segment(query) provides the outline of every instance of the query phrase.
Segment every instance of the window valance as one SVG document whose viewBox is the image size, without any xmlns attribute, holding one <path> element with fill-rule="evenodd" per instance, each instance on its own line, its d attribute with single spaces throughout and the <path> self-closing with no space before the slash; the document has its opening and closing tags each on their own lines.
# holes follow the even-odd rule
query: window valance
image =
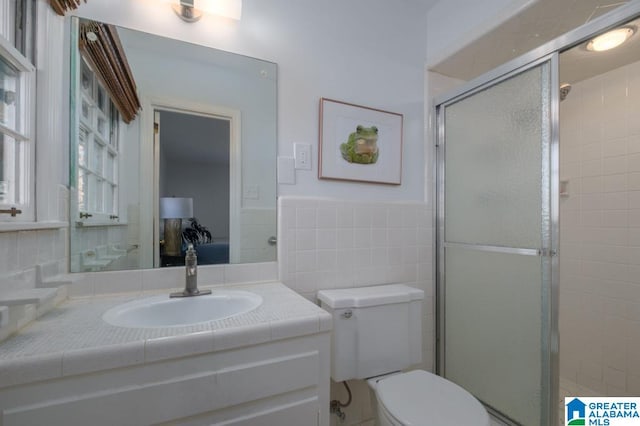
<svg viewBox="0 0 640 426">
<path fill-rule="evenodd" d="M 67 11 L 76 9 L 80 4 L 82 0 L 49 0 L 50 4 L 56 13 L 62 16 L 64 16 Z M 83 1 L 86 3 L 86 0 Z"/>
<path fill-rule="evenodd" d="M 81 52 L 105 87 L 124 121 L 128 123 L 132 121 L 141 107 L 135 82 L 115 27 L 111 25 L 90 21 L 82 21 L 80 25 L 79 47 Z"/>
</svg>

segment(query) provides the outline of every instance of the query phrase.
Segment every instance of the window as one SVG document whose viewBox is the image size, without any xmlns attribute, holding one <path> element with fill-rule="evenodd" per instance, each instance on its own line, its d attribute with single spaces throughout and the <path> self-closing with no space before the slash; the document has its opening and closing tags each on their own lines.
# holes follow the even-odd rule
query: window
<svg viewBox="0 0 640 426">
<path fill-rule="evenodd" d="M 31 221 L 35 219 L 34 199 L 35 123 L 35 69 L 30 58 L 33 54 L 33 33 L 31 25 L 35 3 L 31 0 L 14 0 L 9 2 L 9 15 L 1 17 L 4 32 L 0 34 L 0 213 L 0 221 Z"/>
<path fill-rule="evenodd" d="M 120 121 L 119 114 L 109 97 L 107 92 L 87 62 L 82 58 L 80 66 L 80 90 L 78 91 L 79 119 L 77 161 L 77 189 L 79 220 L 102 223 L 116 221 L 118 217 L 118 185 L 119 133 Z"/>
</svg>

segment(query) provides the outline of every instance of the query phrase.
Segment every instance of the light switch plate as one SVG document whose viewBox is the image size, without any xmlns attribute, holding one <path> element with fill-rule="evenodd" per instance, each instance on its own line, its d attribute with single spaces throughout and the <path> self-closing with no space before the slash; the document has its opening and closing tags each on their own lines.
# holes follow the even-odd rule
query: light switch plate
<svg viewBox="0 0 640 426">
<path fill-rule="evenodd" d="M 279 184 L 295 184 L 295 161 L 293 157 L 278 157 L 277 162 L 277 179 Z"/>
<path fill-rule="evenodd" d="M 311 144 L 294 143 L 294 151 L 295 165 L 295 169 L 311 170 Z"/>
</svg>

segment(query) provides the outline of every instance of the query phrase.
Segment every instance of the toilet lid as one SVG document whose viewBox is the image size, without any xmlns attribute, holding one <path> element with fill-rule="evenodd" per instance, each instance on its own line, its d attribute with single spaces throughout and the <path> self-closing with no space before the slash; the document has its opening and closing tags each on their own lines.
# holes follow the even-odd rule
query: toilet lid
<svg viewBox="0 0 640 426">
<path fill-rule="evenodd" d="M 378 382 L 376 388 L 379 401 L 390 414 L 403 425 L 424 425 L 427 418 L 432 425 L 476 425 L 489 426 L 489 420 L 488 413 L 475 397 L 465 390 L 452 382 L 422 370 L 415 370 L 407 373 L 391 376 Z"/>
</svg>

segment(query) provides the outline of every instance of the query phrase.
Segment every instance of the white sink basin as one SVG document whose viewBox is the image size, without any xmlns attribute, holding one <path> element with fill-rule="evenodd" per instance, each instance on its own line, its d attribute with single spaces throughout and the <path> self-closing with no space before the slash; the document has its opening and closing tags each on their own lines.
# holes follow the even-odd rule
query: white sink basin
<svg viewBox="0 0 640 426">
<path fill-rule="evenodd" d="M 244 291 L 234 290 L 221 290 L 209 295 L 179 298 L 169 298 L 168 294 L 139 299 L 116 306 L 106 311 L 102 318 L 106 323 L 116 326 L 135 328 L 150 328 L 184 326 L 218 320 L 249 312 L 262 304 L 262 297 L 256 294 Z"/>
</svg>

